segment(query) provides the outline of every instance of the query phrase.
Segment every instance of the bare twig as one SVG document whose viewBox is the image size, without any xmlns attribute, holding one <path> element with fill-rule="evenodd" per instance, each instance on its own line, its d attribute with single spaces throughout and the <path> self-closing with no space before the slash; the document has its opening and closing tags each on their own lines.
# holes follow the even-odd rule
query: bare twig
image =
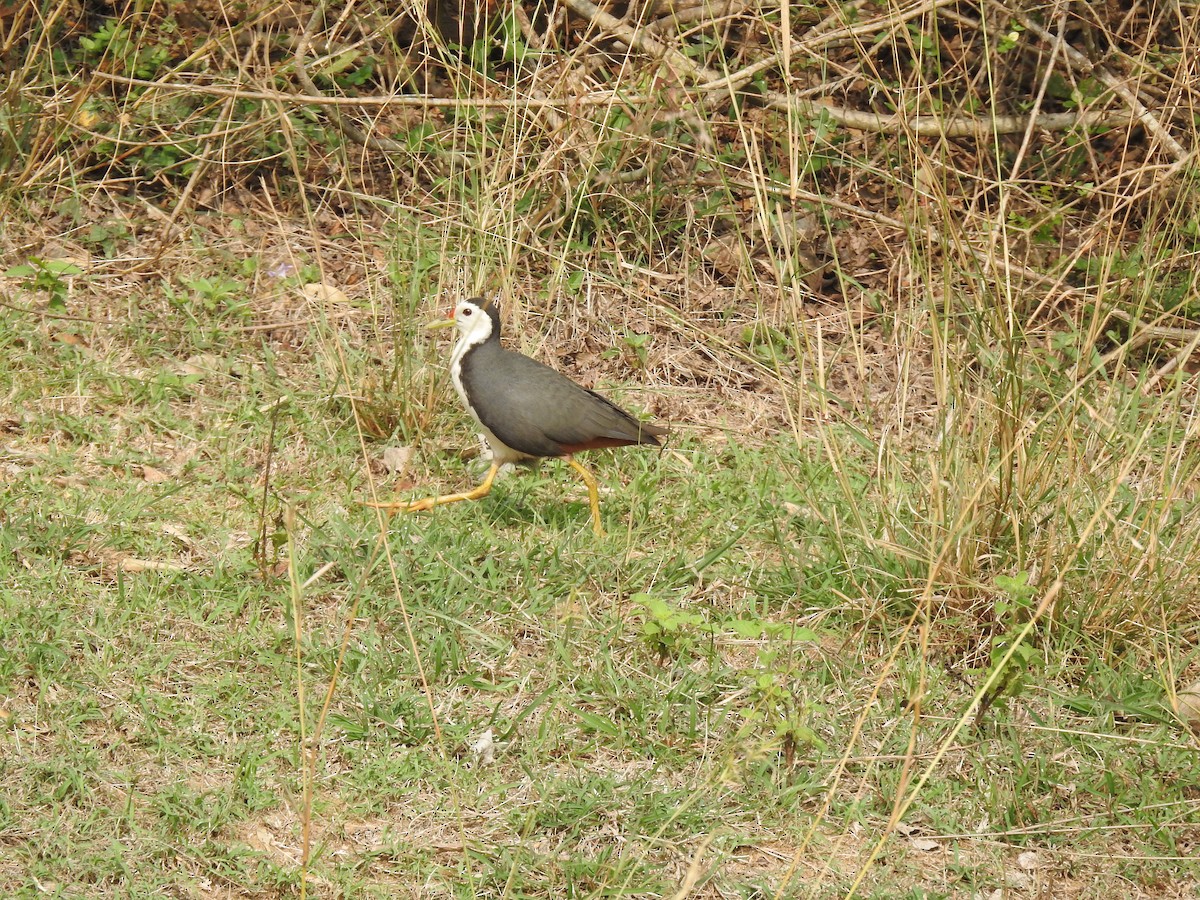
<svg viewBox="0 0 1200 900">
<path fill-rule="evenodd" d="M 982 118 L 921 116 L 888 116 L 823 105 L 773 92 L 763 94 L 771 107 L 795 111 L 809 118 L 825 115 L 847 128 L 878 133 L 912 133 L 920 135 L 954 137 L 1018 133 L 1031 126 L 1051 131 L 1062 131 L 1076 128 L 1123 127 L 1136 120 L 1132 113 L 1086 111 L 1078 113 L 1045 114 L 1034 119 L 1018 116 L 998 116 Z M 296 93 L 241 89 L 209 84 L 156 81 L 133 78 L 97 71 L 93 75 L 103 80 L 156 90 L 273 101 L 289 105 L 377 107 L 410 106 L 429 108 L 459 108 L 463 107 L 535 109 L 545 107 L 562 108 L 604 106 L 619 102 L 634 104 L 655 101 L 659 96 L 627 94 L 614 90 L 599 90 L 583 96 L 559 97 L 492 97 L 478 96 L 451 98 L 412 94 L 351 98 L 330 97 L 316 93 Z M 693 64 L 683 56 L 695 74 L 708 78 L 706 82 L 687 88 L 691 92 L 727 91 L 735 93 L 758 72 L 770 66 L 756 64 L 726 76 Z"/>
<path fill-rule="evenodd" d="M 1185 162 L 1191 155 L 1165 128 L 1123 81 L 1101 66 L 1094 64 L 1082 53 L 1063 41 L 1062 46 L 1065 56 L 1075 68 L 1087 75 L 1096 77 L 1118 96 L 1127 103 L 1139 123 L 1162 142 L 1179 162 Z M 1007 10 L 1031 33 L 1052 44 L 1057 44 L 1058 40 L 1032 18 L 1016 10 Z"/>
<path fill-rule="evenodd" d="M 325 18 L 325 2 L 318 2 L 298 42 L 293 59 L 297 78 L 310 95 L 318 95 L 320 92 L 310 78 L 305 66 L 305 56 L 317 27 Z M 406 149 L 405 145 L 391 139 L 370 135 L 363 131 L 343 115 L 337 106 L 330 106 L 329 111 L 330 118 L 336 128 L 352 140 L 361 145 L 385 152 L 398 152 Z"/>
<path fill-rule="evenodd" d="M 291 106 L 382 107 L 461 108 L 465 106 L 504 109 L 509 108 L 532 109 L 543 107 L 567 108 L 611 105 L 615 101 L 630 103 L 650 102 L 655 96 L 627 94 L 617 90 L 599 90 L 583 96 L 534 98 L 530 97 L 494 96 L 440 97 L 423 94 L 393 94 L 384 96 L 332 97 L 316 92 L 300 93 L 266 90 L 253 90 L 212 84 L 158 81 L 127 77 L 96 70 L 91 75 L 102 80 L 160 91 L 271 101 Z"/>
<path fill-rule="evenodd" d="M 762 96 L 767 106 L 811 118 L 824 115 L 846 128 L 879 133 L 911 133 L 920 135 L 950 137 L 979 136 L 1022 132 L 1031 127 L 1057 131 L 1078 128 L 1127 126 L 1134 118 L 1130 114 L 1086 112 L 1042 115 L 1037 117 L 1003 116 L 976 118 L 960 116 L 888 116 L 837 107 L 821 105 L 774 91 L 765 91 Z M 703 81 L 733 93 L 745 84 L 696 63 L 679 51 L 632 27 L 599 8 L 589 0 L 562 0 L 568 7 L 622 41 L 664 61 L 681 81 Z M 937 0 L 931 4 L 922 4 L 914 13 L 933 8 L 945 0 Z M 753 74 L 744 76 L 748 82 Z"/>
</svg>

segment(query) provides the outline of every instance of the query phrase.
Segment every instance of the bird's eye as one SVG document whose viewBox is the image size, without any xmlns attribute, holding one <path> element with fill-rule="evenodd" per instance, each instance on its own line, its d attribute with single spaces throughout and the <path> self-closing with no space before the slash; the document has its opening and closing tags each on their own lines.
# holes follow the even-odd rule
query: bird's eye
<svg viewBox="0 0 1200 900">
<path fill-rule="evenodd" d="M 460 314 L 463 316 L 468 317 L 472 315 L 472 310 L 468 307 L 464 307 Z"/>
</svg>

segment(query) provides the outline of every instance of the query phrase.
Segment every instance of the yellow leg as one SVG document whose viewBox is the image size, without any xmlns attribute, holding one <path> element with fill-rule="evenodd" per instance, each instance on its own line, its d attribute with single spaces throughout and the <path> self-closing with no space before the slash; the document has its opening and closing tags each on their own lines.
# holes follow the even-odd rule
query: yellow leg
<svg viewBox="0 0 1200 900">
<path fill-rule="evenodd" d="M 485 496 L 489 493 L 499 467 L 497 463 L 493 462 L 483 482 L 478 486 L 470 491 L 426 498 L 413 501 L 367 502 L 367 506 L 386 510 L 390 513 L 399 512 L 412 512 L 429 510 L 436 506 L 466 500 L 476 500 Z"/>
<path fill-rule="evenodd" d="M 590 501 L 592 521 L 594 532 L 597 537 L 604 537 L 605 533 L 602 527 L 599 509 L 598 487 L 593 475 L 572 457 L 566 457 L 570 466 L 580 474 L 587 486 Z"/>
</svg>

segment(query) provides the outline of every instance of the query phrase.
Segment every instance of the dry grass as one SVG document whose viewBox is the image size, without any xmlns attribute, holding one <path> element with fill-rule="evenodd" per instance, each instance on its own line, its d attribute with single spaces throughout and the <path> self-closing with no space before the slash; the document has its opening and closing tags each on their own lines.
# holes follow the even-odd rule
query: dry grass
<svg viewBox="0 0 1200 900">
<path fill-rule="evenodd" d="M 112 696 L 76 736 L 96 753 L 154 773 L 127 794 L 144 822 L 179 792 L 221 793 L 257 764 L 229 756 L 177 780 L 153 753 L 124 759 L 116 721 L 129 696 L 198 697 L 229 652 L 265 653 L 244 675 L 257 685 L 282 675 L 262 649 L 300 655 L 299 678 L 318 707 L 330 676 L 338 686 L 315 769 L 290 727 L 301 706 L 281 683 L 261 751 L 280 763 L 276 796 L 232 813 L 181 866 L 202 880 L 192 895 L 352 894 L 598 896 L 622 886 L 670 885 L 684 896 L 963 895 L 989 889 L 1048 896 L 1188 896 L 1199 816 L 1194 791 L 1151 788 L 1120 763 L 1162 743 L 1160 782 L 1194 783 L 1195 742 L 1164 709 L 1196 675 L 1200 542 L 1196 515 L 1197 181 L 1197 4 L 1036 8 L 1028 4 L 796 5 L 656 3 L 599 9 L 575 0 L 552 8 L 474 5 L 430 19 L 423 8 L 48 8 L 0 10 L 0 156 L 5 370 L 0 411 L 8 525 L 34 537 L 13 551 L 20 574 L 66 569 L 95 604 L 155 563 L 215 578 L 134 646 L 179 658 L 184 677 L 111 664 Z M 624 553 L 550 552 L 571 532 L 567 512 L 509 546 L 512 531 L 572 488 L 512 486 L 496 543 L 405 531 L 429 555 L 423 565 L 361 533 L 355 498 L 466 476 L 437 349 L 416 331 L 455 295 L 503 295 L 511 343 L 674 425 L 676 444 L 656 469 L 631 469 Z M 286 558 L 335 563 L 336 587 L 287 621 L 225 597 L 251 550 L 261 576 L 287 576 Z M 23 736 L 51 708 L 35 663 L 5 668 L 6 768 L 52 766 L 68 738 Z M 500 786 L 460 771 L 480 721 L 521 722 Z M 715 718 L 705 739 L 677 734 L 654 702 L 688 689 Z M 700 616 L 648 640 L 654 617 L 629 599 L 648 591 Z M 25 843 L 53 831 L 27 790 L 23 817 L 6 813 L 3 841 Z M 778 631 L 748 639 L 729 622 L 818 628 L 821 640 L 778 648 Z M 129 731 L 189 729 L 198 711 L 137 715 Z M 232 602 L 242 639 L 225 646 L 203 614 Z M 409 468 L 393 477 L 380 462 L 379 439 L 417 448 Z M 51 587 L 16 589 L 7 603 L 52 617 Z M 413 795 L 372 805 L 372 785 L 410 777 Z M 1091 828 L 1103 770 L 1119 814 Z M 31 660 L 41 625 L 26 622 L 11 638 Z M 973 731 L 981 704 L 1016 734 Z M 1090 729 L 1106 729 L 1097 764 L 1079 756 Z M 2 867 L 0 883 L 28 888 L 28 872 Z M 120 786 L 104 785 L 97 806 L 119 807 Z M 1077 853 L 1056 836 L 1074 829 L 1090 843 Z M 487 561 L 525 576 L 488 582 Z M 380 675 L 393 651 L 414 667 Z M 1045 858 L 1019 860 L 1033 833 Z M 419 773 L 396 746 L 429 756 Z M 1177 803 L 1174 819 L 1134 812 Z M 156 852 L 175 840 L 146 825 Z M 389 677 L 418 688 L 397 701 Z M 480 683 L 520 686 L 494 698 Z"/>
</svg>

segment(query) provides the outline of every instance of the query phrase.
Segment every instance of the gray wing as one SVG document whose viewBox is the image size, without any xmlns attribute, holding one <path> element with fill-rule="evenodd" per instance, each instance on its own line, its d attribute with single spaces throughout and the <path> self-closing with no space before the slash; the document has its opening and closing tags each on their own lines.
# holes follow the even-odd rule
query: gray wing
<svg viewBox="0 0 1200 900">
<path fill-rule="evenodd" d="M 587 446 L 616 446 L 635 443 L 658 443 L 655 436 L 664 433 L 662 429 L 640 422 L 598 394 L 583 388 L 555 370 L 519 353 L 497 348 L 503 359 L 496 356 L 463 360 L 477 369 L 472 375 L 472 389 L 477 395 L 477 411 L 483 424 L 508 446 L 523 453 L 538 456 L 556 456 Z M 489 372 L 504 372 L 504 378 L 489 376 Z"/>
</svg>

